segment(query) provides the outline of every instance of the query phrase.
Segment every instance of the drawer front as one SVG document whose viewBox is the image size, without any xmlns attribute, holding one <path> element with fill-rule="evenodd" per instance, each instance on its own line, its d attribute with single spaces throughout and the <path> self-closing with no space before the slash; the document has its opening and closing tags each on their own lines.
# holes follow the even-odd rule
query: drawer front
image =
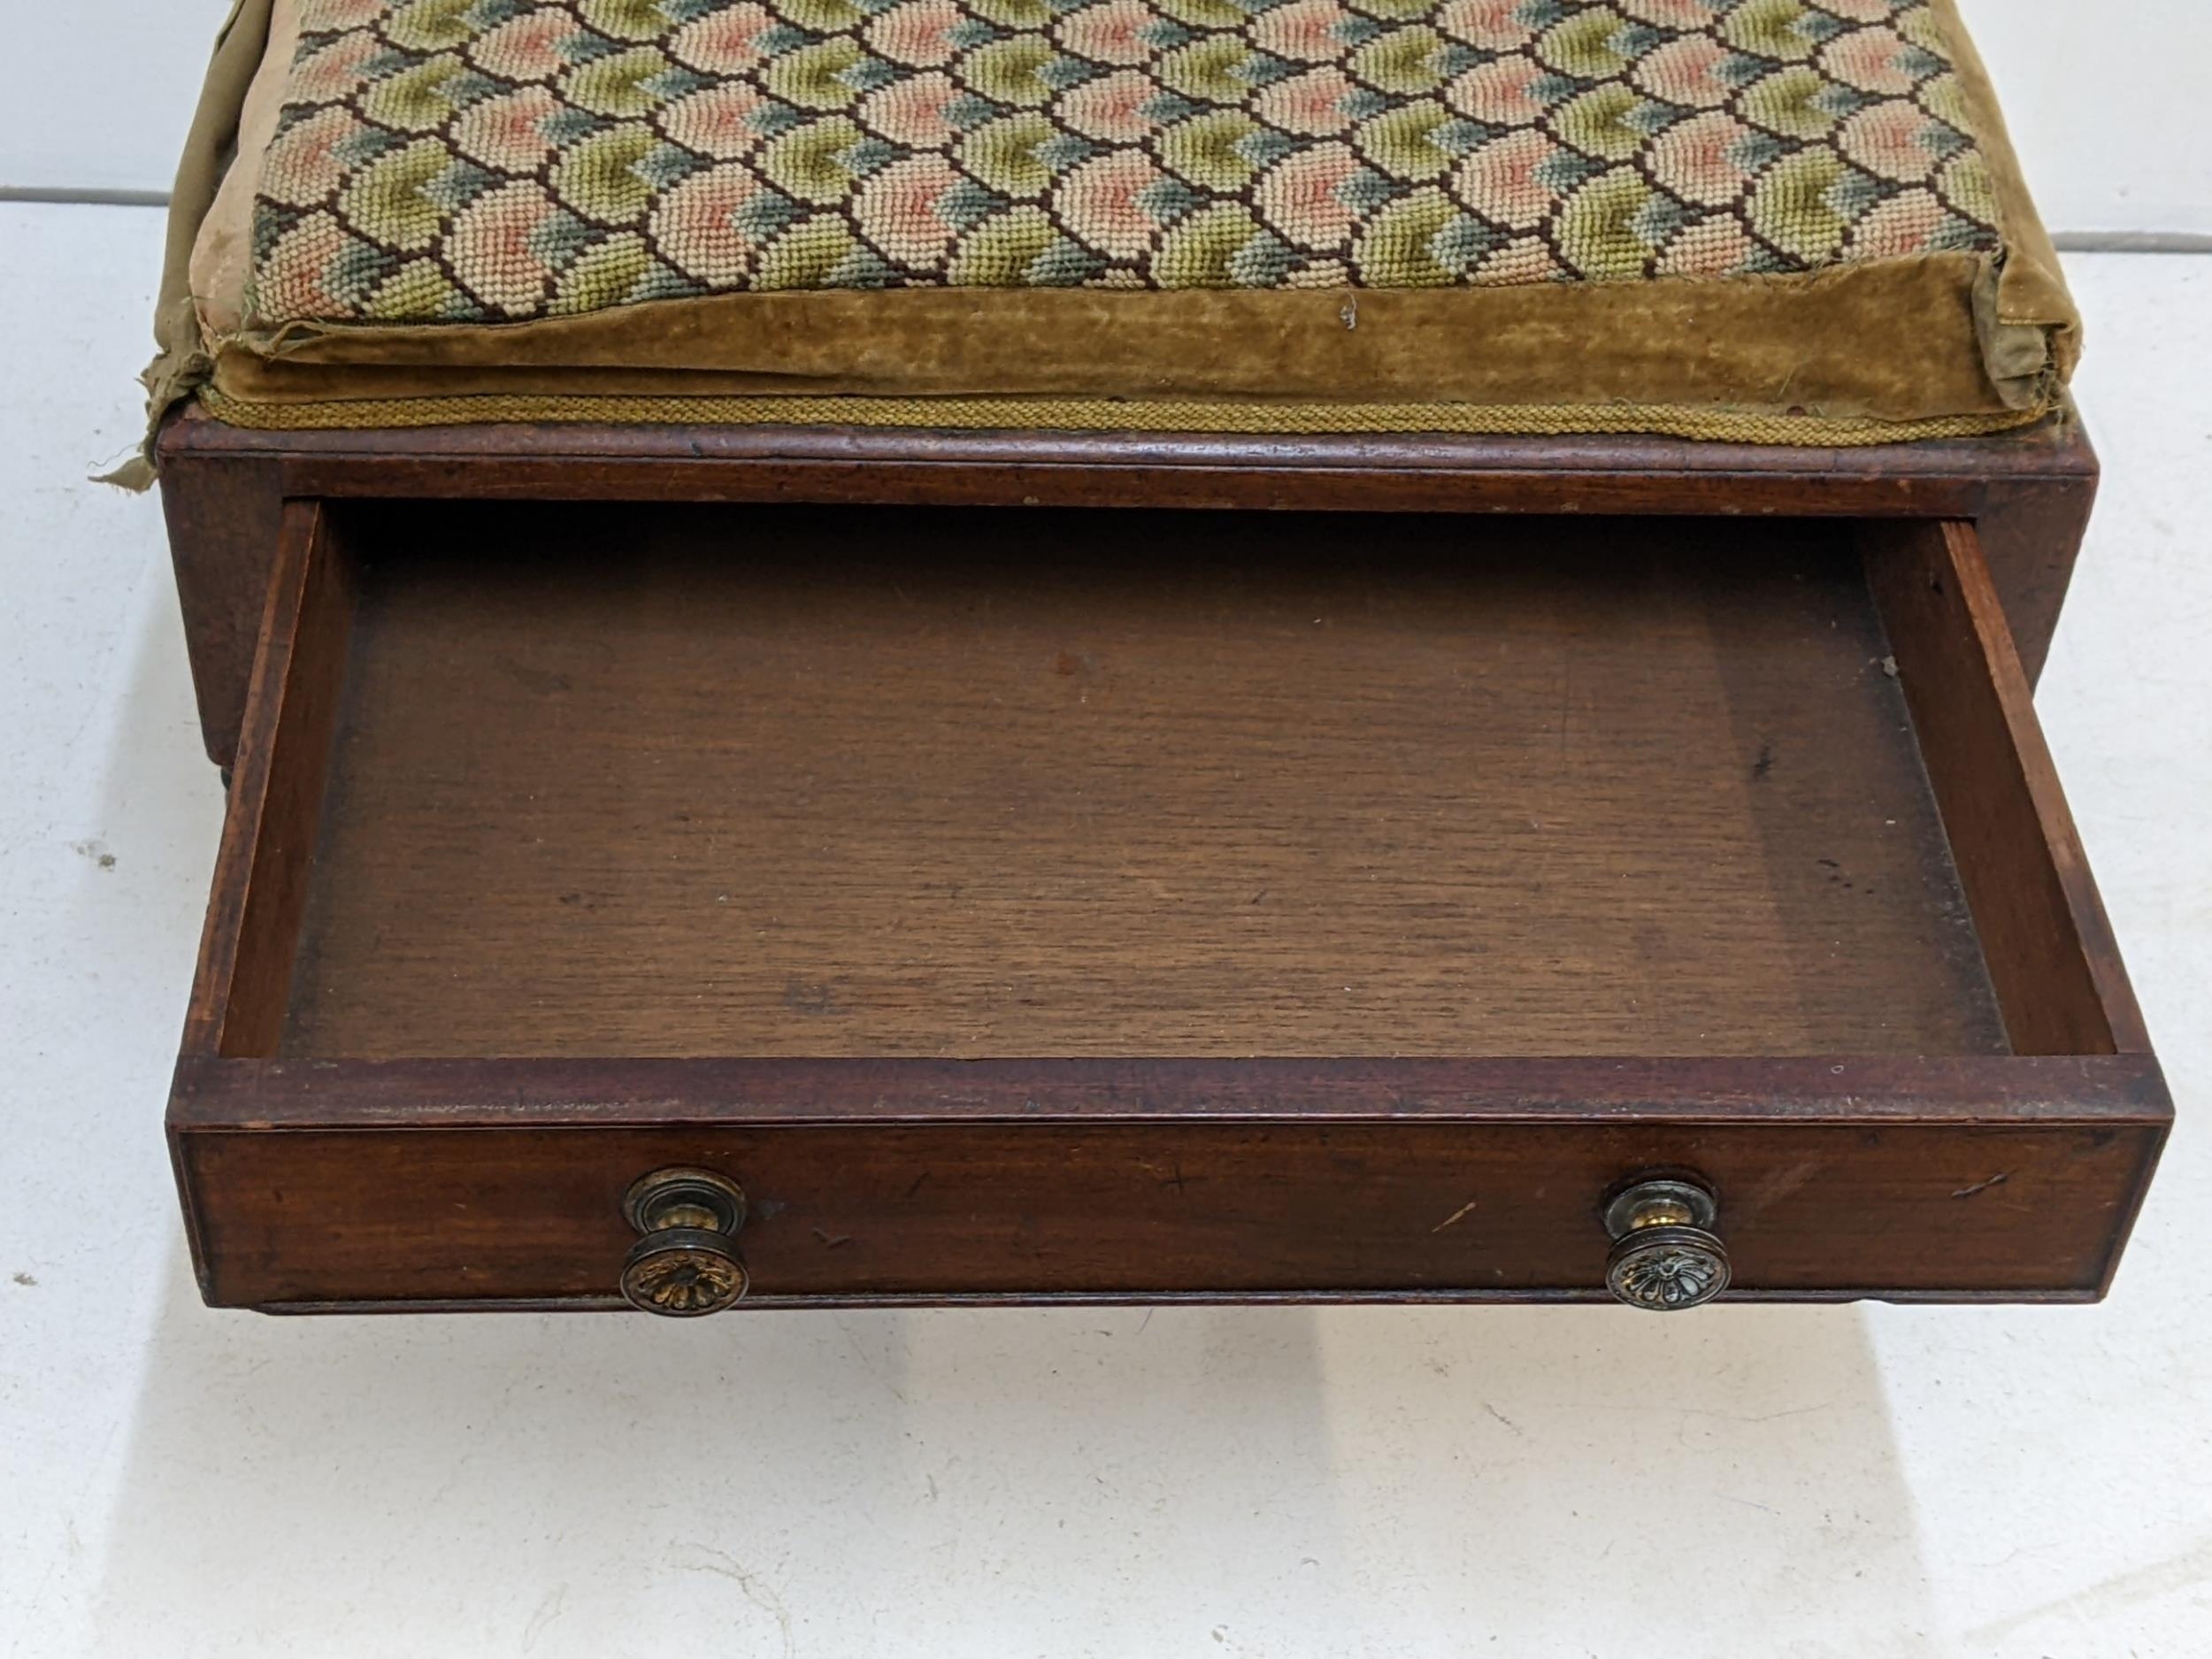
<svg viewBox="0 0 2212 1659">
<path fill-rule="evenodd" d="M 1693 1171 L 1715 1191 L 1738 1296 L 2088 1299 L 2102 1287 L 2161 1136 L 2147 1127 L 2089 1126 L 1203 1123 L 1093 1123 L 211 1132 L 181 1137 L 177 1150 L 211 1302 L 273 1307 L 532 1303 L 614 1306 L 632 1231 L 623 1195 L 637 1178 L 668 1165 L 707 1168 L 742 1187 L 749 1211 L 735 1239 L 756 1307 L 811 1301 L 1140 1299 L 1153 1297 L 1543 1300 L 1603 1297 L 1609 1243 L 1602 1203 L 1626 1179 L 1653 1169 Z"/>
</svg>

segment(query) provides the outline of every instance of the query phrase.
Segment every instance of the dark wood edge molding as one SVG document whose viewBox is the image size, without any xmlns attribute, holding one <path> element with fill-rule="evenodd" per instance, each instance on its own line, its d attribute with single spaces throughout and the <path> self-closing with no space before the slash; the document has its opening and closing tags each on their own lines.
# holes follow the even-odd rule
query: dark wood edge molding
<svg viewBox="0 0 2212 1659">
<path fill-rule="evenodd" d="M 328 1061 L 183 1057 L 177 1070 L 170 1119 L 174 1133 L 511 1128 L 613 1128 L 883 1124 L 1256 1121 L 1665 1124 L 1992 1125 L 2163 1129 L 2172 1116 L 2163 1076 L 2149 1055 L 2051 1057 L 1728 1059 L 1086 1060 L 672 1059 Z"/>
<path fill-rule="evenodd" d="M 2071 408 L 2037 426 L 1989 436 L 1849 448 L 1763 446 L 1635 436 L 1525 436 L 1425 434 L 1263 434 L 1025 431 L 816 426 L 487 425 L 349 431 L 259 431 L 227 425 L 188 406 L 169 419 L 159 437 L 159 459 L 241 457 L 326 462 L 449 461 L 453 463 L 649 461 L 657 463 L 820 462 L 1156 467 L 1169 465 L 1294 471 L 1312 469 L 1632 473 L 1680 472 L 1721 476 L 2001 477 L 2008 473 L 2095 477 L 2098 464 Z M 1981 457 L 1978 468 L 1961 465 L 1969 454 Z"/>
</svg>

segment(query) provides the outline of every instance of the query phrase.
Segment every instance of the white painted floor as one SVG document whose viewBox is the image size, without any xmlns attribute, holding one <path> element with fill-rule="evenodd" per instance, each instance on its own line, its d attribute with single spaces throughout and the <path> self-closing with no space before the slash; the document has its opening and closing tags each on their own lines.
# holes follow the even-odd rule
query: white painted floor
<svg viewBox="0 0 2212 1659">
<path fill-rule="evenodd" d="M 217 776 L 200 757 L 157 508 L 83 480 L 130 443 L 160 225 L 143 209 L 0 206 L 0 1651 L 27 1655 L 826 1655 L 826 1659 L 1388 1655 L 2201 1659 L 2212 1651 L 2212 259 L 2101 257 L 2072 265 L 2093 330 L 2082 393 L 2108 462 L 2107 495 L 2040 704 L 2184 1116 L 2112 1301 L 2079 1311 L 1724 1309 L 1671 1321 L 1611 1310 L 1166 1310 L 787 1314 L 682 1325 L 608 1317 L 280 1320 L 203 1310 L 189 1280 L 159 1125 L 219 818 Z"/>
</svg>

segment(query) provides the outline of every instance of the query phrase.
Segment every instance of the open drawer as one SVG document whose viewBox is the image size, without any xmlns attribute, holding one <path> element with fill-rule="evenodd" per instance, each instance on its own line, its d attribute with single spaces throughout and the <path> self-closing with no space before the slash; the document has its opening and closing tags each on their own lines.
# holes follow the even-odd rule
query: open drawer
<svg viewBox="0 0 2212 1659">
<path fill-rule="evenodd" d="M 1625 1300 L 1667 1308 L 1709 1298 L 2093 1299 L 2108 1285 L 2171 1115 L 1970 526 L 1959 524 L 302 502 L 288 504 L 169 1125 L 200 1283 L 210 1302 L 276 1309 L 657 1307 L 1075 1298 Z"/>
</svg>

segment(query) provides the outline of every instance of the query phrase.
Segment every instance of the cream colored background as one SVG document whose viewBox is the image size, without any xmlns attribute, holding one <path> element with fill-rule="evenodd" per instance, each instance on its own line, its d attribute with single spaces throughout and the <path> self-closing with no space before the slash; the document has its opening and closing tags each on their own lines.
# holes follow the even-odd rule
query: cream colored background
<svg viewBox="0 0 2212 1659">
<path fill-rule="evenodd" d="M 2212 5 L 2195 0 L 1961 0 L 2005 96 L 2030 175 L 2053 230 L 2073 238 L 2151 233 L 2212 236 L 2212 124 L 2200 119 L 2212 64 Z M 0 193 L 159 192 L 165 189 L 210 42 L 228 0 L 0 0 L 13 83 L 0 104 Z M 95 42 L 102 61 L 94 69 L 86 42 Z"/>
</svg>

